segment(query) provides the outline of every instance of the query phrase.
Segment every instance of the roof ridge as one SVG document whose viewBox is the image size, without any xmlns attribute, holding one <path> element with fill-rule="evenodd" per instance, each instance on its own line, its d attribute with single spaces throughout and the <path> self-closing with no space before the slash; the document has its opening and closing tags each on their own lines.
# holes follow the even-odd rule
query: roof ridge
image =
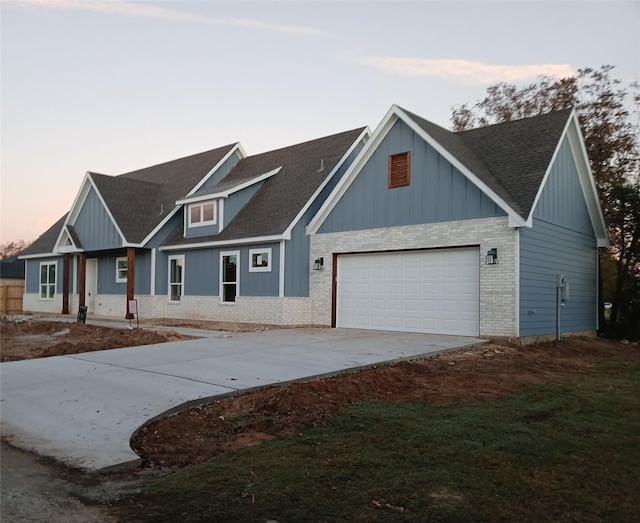
<svg viewBox="0 0 640 523">
<path fill-rule="evenodd" d="M 234 142 L 229 144 L 222 146 L 177 158 L 129 171 L 113 176 L 116 177 L 128 177 L 131 175 L 139 173 L 143 171 L 154 169 L 194 158 L 200 156 L 225 149 L 231 149 L 239 144 L 241 142 Z"/>
<path fill-rule="evenodd" d="M 564 112 L 571 113 L 574 109 L 572 105 L 571 107 L 562 109 L 553 109 L 546 112 L 520 118 L 495 123 L 471 128 L 460 131 L 449 131 L 459 135 L 460 135 L 478 130 L 495 128 L 501 126 L 506 126 L 544 117 L 555 114 L 559 114 Z"/>
</svg>

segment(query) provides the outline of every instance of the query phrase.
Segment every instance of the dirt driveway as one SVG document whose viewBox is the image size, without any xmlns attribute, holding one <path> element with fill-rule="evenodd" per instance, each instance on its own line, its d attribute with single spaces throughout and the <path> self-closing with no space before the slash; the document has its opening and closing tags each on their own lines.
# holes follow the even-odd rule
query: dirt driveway
<svg viewBox="0 0 640 523">
<path fill-rule="evenodd" d="M 235 398 L 192 409 L 155 422 L 139 433 L 133 442 L 133 447 L 143 458 L 142 467 L 126 475 L 90 476 L 39 460 L 31 455 L 2 446 L 2 521 L 118 521 L 117 498 L 122 490 L 133 489 L 138 478 L 168 472 L 215 455 L 273 438 L 294 436 L 307 428 L 320 425 L 353 403 L 367 399 L 407 402 L 418 400 L 446 404 L 465 400 L 488 401 L 519 389 L 527 383 L 561 383 L 570 375 L 591 373 L 596 358 L 624 361 L 640 357 L 638 345 L 598 339 L 579 338 L 522 347 L 503 343 L 491 343 L 477 348 L 455 351 L 433 358 L 366 370 L 344 376 L 311 382 L 270 387 Z M 50 347 L 69 340 L 61 331 L 70 326 L 54 323 L 43 333 L 44 325 L 23 325 L 18 329 L 2 322 L 2 357 L 7 346 L 21 338 L 23 358 L 42 354 L 43 338 L 25 338 L 29 336 L 46 336 Z M 77 326 L 86 330 L 80 337 L 97 349 L 106 348 L 115 333 L 100 332 L 98 339 L 90 326 Z"/>
</svg>

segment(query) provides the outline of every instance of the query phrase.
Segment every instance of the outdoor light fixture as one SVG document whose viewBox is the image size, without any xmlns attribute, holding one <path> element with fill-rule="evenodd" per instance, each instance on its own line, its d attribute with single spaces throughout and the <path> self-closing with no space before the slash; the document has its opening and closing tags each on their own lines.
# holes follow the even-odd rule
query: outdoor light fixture
<svg viewBox="0 0 640 523">
<path fill-rule="evenodd" d="M 486 265 L 491 265 L 498 264 L 497 248 L 491 248 L 487 253 L 485 263 L 486 261 Z"/>
<path fill-rule="evenodd" d="M 320 257 L 315 260 L 313 269 L 316 270 L 323 270 L 323 257 Z"/>
</svg>

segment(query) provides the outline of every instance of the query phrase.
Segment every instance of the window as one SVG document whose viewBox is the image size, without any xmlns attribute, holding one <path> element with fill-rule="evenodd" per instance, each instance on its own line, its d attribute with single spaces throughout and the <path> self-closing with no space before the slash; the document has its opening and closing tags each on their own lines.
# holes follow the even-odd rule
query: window
<svg viewBox="0 0 640 523">
<path fill-rule="evenodd" d="M 401 153 L 389 156 L 388 169 L 388 184 L 389 188 L 395 188 L 409 185 L 410 181 L 410 153 L 408 152 Z"/>
<path fill-rule="evenodd" d="M 116 283 L 127 283 L 127 274 L 128 264 L 127 257 L 117 257 L 116 260 Z"/>
<path fill-rule="evenodd" d="M 225 252 L 221 253 L 221 292 L 222 302 L 235 302 L 238 288 L 238 273 L 237 268 L 238 266 L 239 254 L 238 250 L 233 252 Z"/>
<path fill-rule="evenodd" d="M 214 201 L 194 204 L 189 205 L 188 212 L 189 210 L 189 227 L 195 227 L 214 224 L 216 223 L 216 205 Z"/>
<path fill-rule="evenodd" d="M 249 272 L 271 272 L 271 248 L 266 249 L 249 249 Z"/>
<path fill-rule="evenodd" d="M 45 262 L 40 264 L 40 298 L 45 299 L 53 299 L 55 294 L 56 274 L 56 262 Z"/>
<path fill-rule="evenodd" d="M 169 264 L 169 293 L 170 301 L 180 301 L 184 291 L 184 255 L 179 255 L 177 256 L 170 256 L 168 260 Z"/>
</svg>

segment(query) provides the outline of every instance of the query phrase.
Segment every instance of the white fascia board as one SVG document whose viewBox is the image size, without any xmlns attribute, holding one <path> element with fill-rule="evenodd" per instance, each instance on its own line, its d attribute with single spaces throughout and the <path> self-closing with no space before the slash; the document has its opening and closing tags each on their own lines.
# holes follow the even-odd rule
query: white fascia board
<svg viewBox="0 0 640 523">
<path fill-rule="evenodd" d="M 282 165 L 273 170 L 258 176 L 222 192 L 199 195 L 182 199 L 177 201 L 176 204 L 179 205 L 193 203 L 221 198 L 225 198 L 232 194 L 257 183 L 265 180 L 277 174 L 282 168 Z"/>
<path fill-rule="evenodd" d="M 245 238 L 235 240 L 215 241 L 206 242 L 164 246 L 159 248 L 160 251 L 167 251 L 186 250 L 206 248 L 212 247 L 213 248 L 249 244 L 263 243 L 278 242 L 282 240 L 289 239 L 283 234 L 279 235 Z"/>
<path fill-rule="evenodd" d="M 166 224 L 181 208 L 180 206 L 175 206 L 167 215 L 138 245 L 129 244 L 125 246 L 137 246 L 144 247 Z"/>
<path fill-rule="evenodd" d="M 51 253 L 43 253 L 27 255 L 18 255 L 18 259 L 28 259 L 49 258 L 59 258 L 61 254 L 53 252 L 49 252 Z"/>
<path fill-rule="evenodd" d="M 511 226 L 522 226 L 526 225 L 526 221 L 506 202 L 477 176 L 448 151 L 443 147 L 430 135 L 419 126 L 401 109 L 396 106 L 396 110 L 398 115 L 414 132 L 420 136 L 430 145 L 443 157 L 463 174 L 467 178 L 498 205 L 501 209 L 507 213 Z"/>
<path fill-rule="evenodd" d="M 187 197 L 192 195 L 198 191 L 206 182 L 231 156 L 237 152 L 240 159 L 246 158 L 246 154 L 243 148 L 238 141 L 234 146 L 194 187 L 187 195 Z"/>
<path fill-rule="evenodd" d="M 580 182 L 599 247 L 609 247 L 608 230 L 604 218 L 593 174 L 591 169 L 584 138 L 580 129 L 579 121 L 575 109 L 573 110 L 571 120 L 572 124 L 569 129 L 568 136 L 571 148 L 577 168 Z"/>
<path fill-rule="evenodd" d="M 91 176 L 91 173 L 86 173 L 88 174 L 88 178 L 100 201 L 116 230 L 120 236 L 121 240 L 123 246 L 128 246 L 127 241 L 125 237 L 113 216 L 111 212 L 94 182 Z M 65 222 L 65 226 L 68 222 Z"/>
<path fill-rule="evenodd" d="M 285 234 L 291 235 L 292 230 L 316 199 L 322 191 L 331 180 L 360 142 L 361 140 L 369 138 L 371 133 L 369 127 L 366 127 L 363 131 L 357 138 L 340 160 L 332 171 L 323 182 L 306 203 L 285 231 Z"/>
<path fill-rule="evenodd" d="M 376 128 L 361 151 L 316 214 L 311 220 L 306 229 L 306 235 L 316 234 L 322 224 L 353 182 L 360 171 L 370 158 L 378 146 L 397 120 L 398 116 L 396 112 L 397 106 L 393 105 L 388 111 L 380 123 Z"/>
</svg>

